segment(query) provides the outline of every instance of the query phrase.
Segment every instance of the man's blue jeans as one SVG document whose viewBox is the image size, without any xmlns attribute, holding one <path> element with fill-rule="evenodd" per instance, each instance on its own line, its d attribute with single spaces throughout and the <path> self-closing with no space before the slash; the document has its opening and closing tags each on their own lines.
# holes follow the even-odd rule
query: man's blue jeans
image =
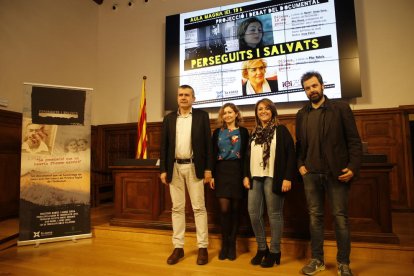
<svg viewBox="0 0 414 276">
<path fill-rule="evenodd" d="M 280 244 L 282 235 L 283 223 L 283 209 L 284 197 L 272 192 L 273 178 L 269 177 L 253 178 L 253 187 L 248 194 L 248 210 L 252 226 L 258 246 L 258 250 L 265 250 L 267 246 L 266 237 L 265 224 L 263 215 L 264 211 L 264 204 L 266 204 L 270 227 L 271 236 L 270 247 L 270 252 L 275 253 L 280 253 Z"/>
<path fill-rule="evenodd" d="M 327 194 L 335 224 L 335 231 L 337 243 L 337 263 L 350 264 L 349 258 L 351 249 L 349 225 L 348 222 L 348 203 L 350 187 L 350 183 L 342 182 L 327 174 L 308 173 L 303 176 L 305 194 L 306 196 L 310 221 L 311 246 L 312 258 L 324 261 L 323 242 L 324 244 L 324 213 L 325 193 Z"/>
</svg>

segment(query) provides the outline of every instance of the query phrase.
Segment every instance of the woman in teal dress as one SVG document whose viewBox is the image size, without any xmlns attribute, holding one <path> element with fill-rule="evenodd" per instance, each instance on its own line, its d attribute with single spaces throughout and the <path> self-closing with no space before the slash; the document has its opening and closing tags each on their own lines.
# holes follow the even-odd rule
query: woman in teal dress
<svg viewBox="0 0 414 276">
<path fill-rule="evenodd" d="M 214 153 L 214 161 L 213 178 L 210 183 L 210 187 L 215 190 L 220 206 L 220 216 L 222 239 L 222 247 L 219 254 L 219 260 L 227 259 L 232 260 L 236 259 L 236 237 L 239 224 L 240 204 L 244 194 L 243 181 L 243 170 L 244 158 L 247 147 L 249 136 L 247 129 L 240 126 L 241 116 L 240 112 L 234 104 L 230 103 L 226 103 L 221 108 L 219 112 L 218 119 L 219 126 L 213 133 L 212 137 Z"/>
</svg>

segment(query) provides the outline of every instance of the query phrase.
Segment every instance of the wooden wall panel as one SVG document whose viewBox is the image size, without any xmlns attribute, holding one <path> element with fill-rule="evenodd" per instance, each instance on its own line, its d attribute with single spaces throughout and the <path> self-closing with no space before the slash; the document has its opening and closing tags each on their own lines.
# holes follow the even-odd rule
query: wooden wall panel
<svg viewBox="0 0 414 276">
<path fill-rule="evenodd" d="M 0 192 L 0 221 L 7 218 L 18 216 L 19 206 L 19 200 L 20 166 L 21 130 L 22 118 L 22 114 L 8 111 L 0 110 Z"/>
<path fill-rule="evenodd" d="M 406 141 L 411 134 L 403 127 L 408 121 L 408 114 L 402 110 L 398 109 L 383 109 L 381 110 L 368 110 L 356 111 L 355 114 L 359 132 L 362 140 L 368 143 L 368 153 L 375 154 L 386 154 L 389 162 L 394 164 L 391 174 L 390 185 L 390 196 L 393 210 L 413 210 L 414 206 L 412 202 L 413 193 L 409 191 L 413 185 L 412 181 L 413 169 L 406 166 L 411 163 L 412 158 Z"/>
<path fill-rule="evenodd" d="M 393 210 L 414 211 L 414 193 L 412 152 L 411 137 L 409 125 L 408 114 L 414 114 L 414 106 L 404 106 L 400 108 L 395 108 L 368 110 L 359 110 L 354 112 L 358 129 L 363 141 L 368 142 L 368 153 L 386 154 L 390 163 L 394 164 L 390 177 L 390 195 Z M 112 202 L 114 198 L 114 182 L 112 178 L 112 173 L 109 167 L 117 158 L 134 158 L 136 143 L 136 122 L 126 124 L 118 124 L 93 126 L 91 140 L 92 170 L 91 205 L 95 206 L 107 202 Z M 1 166 L 0 189 L 6 196 L 0 197 L 0 220 L 4 218 L 18 215 L 18 203 L 19 197 L 16 193 L 19 189 L 21 133 L 21 113 L 0 110 L 0 146 Z M 148 155 L 150 159 L 158 159 L 161 134 L 161 122 L 147 123 L 148 142 L 149 146 Z M 166 197 L 158 202 L 161 216 L 169 219 L 170 200 L 169 193 L 162 193 Z M 280 121 L 287 126 L 290 132 L 295 136 L 295 114 L 279 116 Z M 254 117 L 248 117 L 244 119 L 246 128 L 251 129 L 255 126 Z M 296 204 L 288 208 L 284 211 L 289 212 L 289 208 L 296 208 L 303 205 L 303 199 L 298 198 L 290 201 Z M 294 225 L 296 221 L 292 220 L 285 223 Z M 215 128 L 215 123 L 212 119 L 211 127 Z"/>
<path fill-rule="evenodd" d="M 7 218 L 14 217 L 18 216 L 19 204 L 19 194 L 20 190 L 19 186 L 20 180 L 20 155 L 14 154 L 0 153 L 0 217 L 0 221 Z"/>
<path fill-rule="evenodd" d="M 131 227 L 143 227 L 167 229 L 171 229 L 171 204 L 168 187 L 160 183 L 158 167 L 126 166 L 112 166 L 116 190 L 115 205 L 116 213 L 110 224 Z M 392 233 L 392 227 L 388 178 L 392 165 L 385 163 L 381 164 L 362 165 L 360 178 L 352 183 L 350 198 L 351 209 L 349 214 L 353 241 L 358 241 L 388 243 L 396 243 L 399 239 Z M 285 223 L 284 228 L 284 237 L 301 238 L 308 238 L 309 234 L 308 230 L 309 220 L 306 207 L 306 201 L 304 197 L 303 186 L 299 183 L 293 183 L 294 188 L 286 198 L 284 212 Z M 210 232 L 218 233 L 220 229 L 219 211 L 217 210 L 218 202 L 213 191 L 206 184 L 205 189 L 206 207 Z M 246 236 L 252 236 L 251 226 L 247 211 L 247 202 L 245 199 L 241 207 L 242 212 L 239 234 Z M 186 226 L 188 230 L 195 231 L 194 217 L 187 193 L 186 200 Z M 334 239 L 334 223 L 332 217 L 327 215 L 325 223 L 326 238 Z M 150 207 L 157 207 L 156 202 L 161 202 L 163 197 L 167 203 L 160 213 Z M 325 208 L 327 214 L 331 214 L 328 201 Z"/>
<path fill-rule="evenodd" d="M 162 202 L 159 202 L 159 216 L 161 221 L 170 222 L 171 220 L 171 213 L 172 203 L 169 190 L 169 186 L 164 185 L 159 181 L 161 187 L 160 188 L 160 198 L 163 198 Z M 188 209 L 187 206 L 186 209 Z"/>
<path fill-rule="evenodd" d="M 134 158 L 135 154 L 134 147 L 132 144 L 136 143 L 136 131 L 129 123 L 127 129 L 123 124 L 117 125 L 92 126 L 91 131 L 91 207 L 99 206 L 101 203 L 113 202 L 114 198 L 114 189 L 112 175 L 108 167 L 116 160 L 124 158 Z"/>
<path fill-rule="evenodd" d="M 135 212 L 143 214 L 150 214 L 152 210 L 152 201 L 153 197 L 142 196 L 142 194 L 150 194 L 151 188 L 150 182 L 148 180 L 148 176 L 144 175 L 140 175 L 142 176 L 131 178 L 124 178 L 122 184 L 123 182 L 123 188 L 126 192 L 124 195 L 124 201 L 125 205 L 123 206 L 123 210 L 131 212 Z M 138 196 L 133 197 L 130 195 L 134 195 L 135 194 Z"/>
<path fill-rule="evenodd" d="M 359 110 L 354 112 L 357 126 L 362 140 L 368 143 L 368 153 L 375 154 L 383 154 L 387 155 L 388 161 L 394 165 L 390 175 L 390 194 L 393 210 L 410 211 L 414 210 L 414 194 L 411 149 L 409 128 L 408 125 L 408 113 L 414 113 L 414 107 L 405 107 L 400 109 L 396 108 L 368 110 Z M 97 126 L 102 137 L 102 146 L 97 145 L 100 149 L 99 159 L 101 163 L 100 171 L 104 173 L 103 182 L 96 185 L 103 185 L 109 190 L 114 186 L 108 168 L 117 158 L 134 158 L 136 138 L 136 123 L 129 124 L 109 125 Z M 147 124 L 148 142 L 149 147 L 148 154 L 149 158 L 154 159 L 158 159 L 159 155 L 161 136 L 161 122 Z M 285 124 L 295 139 L 295 114 L 281 115 L 278 117 L 282 124 Z M 255 123 L 254 117 L 245 117 L 243 125 L 250 130 L 254 129 Z M 216 126 L 215 120 L 211 120 L 211 125 L 212 131 Z M 104 201 L 111 197 L 110 191 Z M 97 198 L 98 204 L 102 199 Z M 286 223 L 296 223 L 294 221 Z"/>
<path fill-rule="evenodd" d="M 147 125 L 147 131 L 149 147 L 148 156 L 149 159 L 158 159 L 160 155 L 161 134 L 161 124 L 151 123 Z"/>
</svg>

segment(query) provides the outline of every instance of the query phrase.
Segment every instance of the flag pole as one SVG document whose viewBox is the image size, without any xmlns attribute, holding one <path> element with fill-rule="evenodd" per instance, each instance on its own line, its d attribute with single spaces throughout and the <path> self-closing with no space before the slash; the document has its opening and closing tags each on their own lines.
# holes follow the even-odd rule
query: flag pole
<svg viewBox="0 0 414 276">
<path fill-rule="evenodd" d="M 139 116 L 138 120 L 137 133 L 137 145 L 135 158 L 138 159 L 147 159 L 147 144 L 148 138 L 147 140 L 146 123 L 147 120 L 146 115 L 146 93 L 145 84 L 147 77 L 143 76 L 141 95 L 140 104 Z"/>
</svg>

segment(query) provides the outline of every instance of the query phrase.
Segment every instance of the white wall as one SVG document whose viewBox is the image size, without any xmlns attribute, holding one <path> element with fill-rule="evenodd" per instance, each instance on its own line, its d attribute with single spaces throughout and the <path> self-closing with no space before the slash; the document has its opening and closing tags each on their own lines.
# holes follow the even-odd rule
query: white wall
<svg viewBox="0 0 414 276">
<path fill-rule="evenodd" d="M 410 0 L 396 0 L 392 1 L 382 0 L 355 0 L 356 6 L 357 27 L 360 58 L 360 62 L 362 89 L 363 97 L 357 99 L 355 109 L 361 109 L 391 107 L 396 107 L 400 105 L 410 105 L 414 104 L 414 95 L 410 80 L 414 77 L 414 53 L 413 49 L 414 37 L 413 26 L 414 28 L 414 1 Z"/>
<path fill-rule="evenodd" d="M 0 100 L 8 100 L 9 106 L 5 109 L 22 113 L 23 103 L 23 82 L 29 82 L 84 87 L 96 87 L 98 7 L 93 1 L 77 0 L 35 0 L 31 1 L 23 0 L 0 0 Z"/>
<path fill-rule="evenodd" d="M 165 27 L 166 16 L 183 12 L 240 2 L 228 0 L 224 1 L 214 0 L 205 1 L 193 0 L 150 0 L 146 3 L 142 0 L 136 1 L 132 7 L 127 6 L 128 0 L 105 0 L 99 9 L 99 24 L 98 43 L 99 47 L 98 84 L 99 98 L 95 98 L 94 104 L 96 108 L 93 121 L 97 124 L 131 122 L 137 121 L 142 80 L 143 76 L 147 76 L 146 86 L 147 98 L 147 118 L 149 122 L 161 121 L 164 114 L 164 77 Z M 111 10 L 113 3 L 119 3 L 116 11 Z"/>
<path fill-rule="evenodd" d="M 212 0 L 208 1 L 188 0 L 150 0 L 146 3 L 142 0 L 136 0 L 132 7 L 127 6 L 128 0 L 105 0 L 103 5 L 98 6 L 91 0 L 0 0 L 0 99 L 9 99 L 9 107 L 3 109 L 21 112 L 22 106 L 21 93 L 23 81 L 90 87 L 94 88 L 92 120 L 92 124 L 105 124 L 133 122 L 137 120 L 142 77 L 147 75 L 147 110 L 149 122 L 161 121 L 164 114 L 164 55 L 165 17 L 171 14 L 240 2 L 232 0 Z M 410 90 L 411 78 L 413 74 L 414 55 L 411 48 L 414 43 L 412 28 L 414 24 L 414 0 L 355 0 L 363 97 L 350 101 L 354 109 L 364 109 L 394 107 L 401 105 L 414 104 L 414 94 Z M 295 114 L 301 104 L 286 104 L 278 106 L 280 114 Z M 253 106 L 241 107 L 244 115 L 251 117 Z M 113 11 L 111 5 L 118 2 L 118 9 Z M 216 115 L 216 110 L 209 110 L 213 119 Z"/>
</svg>

